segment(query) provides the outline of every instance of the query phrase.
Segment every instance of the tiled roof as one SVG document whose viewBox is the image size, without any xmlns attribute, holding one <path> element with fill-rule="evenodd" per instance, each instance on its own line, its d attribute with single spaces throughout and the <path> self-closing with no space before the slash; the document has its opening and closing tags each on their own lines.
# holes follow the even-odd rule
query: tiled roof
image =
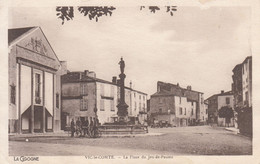
<svg viewBox="0 0 260 164">
<path fill-rule="evenodd" d="M 166 95 L 170 96 L 170 95 L 174 96 L 174 94 L 170 92 L 164 91 L 159 91 L 161 92 L 157 92 L 150 96 L 164 96 L 162 95 L 168 96 Z"/>
<path fill-rule="evenodd" d="M 207 100 L 208 100 L 215 96 L 222 96 L 229 95 L 233 95 L 232 91 L 228 91 L 223 93 L 217 94 L 215 94 L 206 99 Z"/>
<path fill-rule="evenodd" d="M 162 83 L 161 84 L 170 86 L 176 88 L 176 87 L 184 91 L 189 91 L 193 92 L 202 93 L 202 92 L 197 91 L 190 89 L 190 90 L 186 88 L 183 88 L 178 85 L 170 83 L 159 81 L 158 82 L 158 83 Z"/>
<path fill-rule="evenodd" d="M 110 84 L 114 85 L 119 86 L 119 85 L 109 81 L 101 79 L 94 77 L 90 77 L 88 76 L 86 77 L 94 80 L 98 82 Z M 124 88 L 137 92 L 143 94 L 148 95 L 145 93 L 137 90 L 131 89 L 133 88 L 127 87 L 125 86 Z"/>
<path fill-rule="evenodd" d="M 219 96 L 230 95 L 233 95 L 232 91 L 228 91 L 223 93 L 217 94 L 215 95 Z"/>
<path fill-rule="evenodd" d="M 66 83 L 67 82 L 94 82 L 94 81 L 96 82 L 105 83 L 117 86 L 118 86 L 120 85 L 106 80 L 105 80 L 94 77 L 88 76 L 84 76 L 80 78 L 80 74 L 84 74 L 84 72 L 76 71 L 72 71 L 74 72 L 70 72 L 62 76 L 62 81 Z M 124 88 L 127 89 L 134 91 L 138 93 L 144 94 L 146 95 L 148 94 L 125 86 Z M 74 73 L 74 76 L 70 76 L 68 75 L 73 75 Z"/>
<path fill-rule="evenodd" d="M 198 101 L 198 97 L 197 95 L 202 92 L 195 91 L 190 89 L 183 88 L 178 85 L 173 84 L 169 83 L 161 82 L 163 81 L 158 81 L 157 85 L 159 85 L 161 89 L 152 95 L 151 96 L 151 97 L 162 96 L 173 96 L 186 97 L 190 100 L 188 101 Z M 194 98 L 194 94 L 196 95 Z M 162 87 L 164 88 L 161 88 Z"/>
</svg>

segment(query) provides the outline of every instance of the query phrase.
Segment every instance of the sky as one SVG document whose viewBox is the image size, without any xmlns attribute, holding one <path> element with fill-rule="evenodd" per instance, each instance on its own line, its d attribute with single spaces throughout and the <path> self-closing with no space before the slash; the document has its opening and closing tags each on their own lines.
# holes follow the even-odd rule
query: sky
<svg viewBox="0 0 260 164">
<path fill-rule="evenodd" d="M 139 7 L 118 7 L 113 12 L 112 16 L 101 17 L 98 22 L 92 21 L 80 14 L 75 9 L 75 18 L 71 21 L 67 21 L 62 25 L 61 20 L 57 19 L 55 7 L 51 8 L 9 8 L 9 21 L 8 28 L 14 28 L 34 26 L 40 26 L 58 57 L 62 61 L 67 61 L 68 70 L 73 71 L 81 71 L 88 70 L 96 72 L 96 77 L 106 80 L 111 81 L 113 76 L 118 76 L 120 72 L 118 63 L 123 56 L 126 65 L 125 69 L 126 79 L 125 83 L 128 87 L 131 80 L 134 89 L 144 92 L 150 95 L 156 92 L 157 86 L 157 81 L 161 81 L 175 84 L 179 83 L 180 86 L 185 88 L 190 84 L 193 90 L 203 92 L 205 98 L 218 93 L 222 90 L 228 91 L 231 90 L 232 76 L 232 70 L 235 66 L 243 61 L 246 57 L 251 55 L 250 44 L 250 31 L 251 17 L 250 8 L 244 7 L 213 7 L 202 9 L 198 7 L 178 7 L 173 16 L 165 12 L 165 8 L 161 6 L 161 10 L 154 14 L 145 9 L 140 11 Z"/>
</svg>

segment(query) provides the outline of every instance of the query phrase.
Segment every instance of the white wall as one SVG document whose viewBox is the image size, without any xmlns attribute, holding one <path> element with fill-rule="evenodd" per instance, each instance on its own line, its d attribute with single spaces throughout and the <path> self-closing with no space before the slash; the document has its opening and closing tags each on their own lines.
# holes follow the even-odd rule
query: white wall
<svg viewBox="0 0 260 164">
<path fill-rule="evenodd" d="M 251 87 L 253 86 L 250 86 L 249 71 L 249 60 L 245 60 L 247 61 L 243 64 L 242 79 L 243 95 L 243 104 L 246 99 L 246 92 L 248 92 L 248 103 L 249 107 L 253 105 L 251 103 L 250 99 L 251 101 L 250 87 Z"/>
<path fill-rule="evenodd" d="M 34 129 L 41 129 L 41 121 L 40 120 L 36 120 L 35 118 L 34 123 Z"/>
<path fill-rule="evenodd" d="M 174 96 L 175 106 L 176 112 L 175 110 L 176 114 L 176 117 L 183 118 L 190 118 L 191 114 L 191 102 L 188 102 L 186 97 L 184 97 Z M 180 114 L 180 106 L 182 109 L 182 114 Z M 186 116 L 185 113 L 185 107 L 186 109 Z M 181 102 L 180 104 L 180 100 L 181 98 Z"/>
<path fill-rule="evenodd" d="M 138 116 L 140 111 L 144 111 L 147 112 L 147 95 L 133 90 L 126 89 L 126 92 L 131 92 L 127 94 L 126 95 L 126 102 L 129 106 L 129 110 L 128 108 L 129 114 L 132 114 L 130 115 L 136 117 Z M 135 102 L 136 104 L 136 109 L 135 106 Z M 131 95 L 131 99 L 130 101 L 130 97 Z M 141 100 L 140 98 L 141 95 Z"/>
<path fill-rule="evenodd" d="M 106 122 L 111 122 L 111 116 L 115 116 L 117 113 L 117 107 L 116 109 L 117 101 L 117 91 L 116 86 L 115 86 L 111 84 L 97 82 L 97 93 L 96 91 L 97 97 L 97 113 L 99 121 L 102 124 Z M 100 102 L 102 98 L 101 97 L 101 92 L 102 84 L 104 89 L 104 94 L 103 96 L 109 97 L 113 97 L 113 100 L 105 99 L 103 99 L 104 103 L 104 110 L 103 112 L 100 108 L 101 106 Z M 113 105 L 114 111 L 111 111 L 111 105 L 112 101 L 115 103 Z"/>
<path fill-rule="evenodd" d="M 191 105 L 192 110 L 193 108 L 193 115 L 191 115 L 191 118 L 196 119 L 196 114 L 197 106 L 197 102 L 193 102 L 193 106 Z M 191 102 L 191 104 L 192 104 L 192 103 Z"/>
<path fill-rule="evenodd" d="M 12 119 L 18 119 L 19 111 L 18 113 L 19 109 L 19 104 L 18 106 L 19 102 L 19 65 L 20 64 L 16 63 L 16 69 L 17 67 L 16 72 L 16 116 L 15 114 L 16 117 L 15 118 L 11 118 L 10 115 L 9 113 L 9 118 Z"/>
<path fill-rule="evenodd" d="M 27 66 L 21 65 L 21 115 L 30 105 L 31 107 L 31 68 Z"/>
<path fill-rule="evenodd" d="M 51 115 L 53 116 L 53 95 L 54 97 L 53 92 L 53 74 L 51 73 L 45 72 L 45 106 Z"/>
<path fill-rule="evenodd" d="M 98 110 L 97 112 L 98 118 L 100 123 L 110 122 L 112 121 L 111 116 L 116 116 L 118 110 L 116 106 L 118 105 L 118 98 L 120 91 L 120 87 L 118 87 L 112 84 L 97 82 L 97 106 Z M 147 95 L 134 91 L 130 90 L 131 89 L 125 89 L 125 101 L 128 106 L 128 115 L 138 117 L 139 113 L 139 103 L 141 103 L 141 110 L 147 111 Z M 104 94 L 103 96 L 109 97 L 113 97 L 113 100 L 103 99 L 104 103 L 104 111 L 101 111 L 100 109 L 101 93 L 101 88 L 102 84 L 104 89 Z M 111 111 L 111 106 L 112 100 L 113 102 L 114 111 Z M 133 109 L 135 108 L 134 105 L 136 101 L 137 105 L 136 110 Z M 136 96 L 135 98 L 134 96 L 134 92 L 135 92 Z M 139 96 L 141 96 L 141 99 L 139 99 Z M 145 106 L 145 108 L 142 107 Z M 145 117 L 140 117 L 143 118 Z"/>
<path fill-rule="evenodd" d="M 208 105 L 204 103 L 204 116 L 205 120 L 208 120 Z"/>
<path fill-rule="evenodd" d="M 48 116 L 47 119 L 47 127 L 45 128 L 49 129 L 52 129 L 52 117 Z"/>
<path fill-rule="evenodd" d="M 22 120 L 22 130 L 29 130 L 29 118 L 27 117 L 23 117 L 21 118 Z"/>
<path fill-rule="evenodd" d="M 234 108 L 233 95 L 224 95 L 222 96 L 218 96 L 218 111 L 221 107 L 226 106 L 230 106 L 233 110 Z M 230 100 L 230 104 L 226 104 L 226 98 L 229 98 Z"/>
</svg>

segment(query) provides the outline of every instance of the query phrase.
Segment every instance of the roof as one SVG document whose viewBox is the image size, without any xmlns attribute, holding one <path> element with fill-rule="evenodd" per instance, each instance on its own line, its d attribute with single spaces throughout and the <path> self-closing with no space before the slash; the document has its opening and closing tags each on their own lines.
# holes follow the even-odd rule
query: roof
<svg viewBox="0 0 260 164">
<path fill-rule="evenodd" d="M 237 64 L 233 69 L 232 71 L 234 72 L 235 70 L 241 68 L 242 64 Z"/>
<path fill-rule="evenodd" d="M 173 84 L 160 81 L 158 81 L 158 83 L 162 83 L 166 85 L 171 85 L 169 86 L 177 87 L 183 90 L 188 91 L 200 93 L 204 93 L 202 92 L 196 91 L 191 89 L 183 88 L 178 85 Z"/>
<path fill-rule="evenodd" d="M 19 37 L 26 33 L 32 29 L 37 28 L 35 27 L 23 27 L 25 28 L 20 28 L 8 29 L 8 44 L 9 44 Z"/>
<path fill-rule="evenodd" d="M 91 77 L 87 76 L 87 77 L 92 79 L 98 82 L 105 83 L 113 85 L 119 86 L 119 85 L 112 82 L 97 78 L 93 77 Z M 132 89 L 133 88 L 127 87 L 125 86 L 124 88 L 137 92 L 143 94 L 148 95 L 146 93 Z"/>
<path fill-rule="evenodd" d="M 28 33 L 33 29 L 39 28 L 46 40 L 54 54 L 58 62 L 60 63 L 60 61 L 54 50 L 48 40 L 41 28 L 38 26 L 34 26 L 32 27 L 28 27 L 18 28 L 8 29 L 8 45 L 10 46 L 11 43 L 22 36 Z"/>
<path fill-rule="evenodd" d="M 73 82 L 96 82 L 105 83 L 117 86 L 119 86 L 118 84 L 105 80 L 94 77 L 86 76 L 82 77 L 84 78 L 78 79 L 70 79 L 67 81 L 68 83 Z M 124 88 L 137 92 L 142 94 L 147 95 L 146 93 L 136 90 L 132 89 L 133 88 L 127 87 L 125 86 Z M 85 72 L 77 71 L 72 71 L 74 72 L 69 72 L 69 73 L 62 76 L 63 77 L 69 74 L 73 74 L 76 73 L 80 74 Z"/>
<path fill-rule="evenodd" d="M 247 56 L 246 58 L 242 63 L 244 64 L 246 61 L 251 59 L 252 61 L 252 56 Z"/>
<path fill-rule="evenodd" d="M 206 99 L 207 100 L 208 100 L 214 97 L 217 97 L 217 94 L 215 94 L 211 96 Z"/>
<path fill-rule="evenodd" d="M 181 94 L 179 93 L 175 93 L 168 91 L 162 90 L 159 92 L 157 92 L 151 95 L 151 97 L 162 96 L 172 96 L 185 97 L 181 92 Z"/>
<path fill-rule="evenodd" d="M 178 96 L 173 94 L 173 93 L 162 91 L 158 92 L 157 92 L 151 95 L 151 97 L 158 96 Z"/>
<path fill-rule="evenodd" d="M 193 102 L 197 102 L 196 101 L 189 98 L 187 98 L 187 101 Z"/>
<path fill-rule="evenodd" d="M 229 91 L 222 93 L 216 95 L 218 96 L 231 95 L 233 95 L 232 91 Z"/>
<path fill-rule="evenodd" d="M 158 80 L 157 85 L 164 86 L 169 89 L 161 89 L 152 95 L 151 96 L 151 97 L 162 96 L 176 96 L 185 97 L 189 98 L 190 101 L 196 101 L 191 99 L 193 98 L 190 98 L 189 93 L 204 94 L 201 92 L 195 91 L 193 90 L 180 87 L 177 83 L 177 85 L 169 83 L 161 82 L 163 81 L 159 81 Z M 174 91 L 173 90 L 172 92 L 172 88 L 178 89 Z"/>
<path fill-rule="evenodd" d="M 241 69 L 243 68 L 241 68 L 244 63 L 248 60 L 252 60 L 252 56 L 247 56 L 243 62 L 239 64 L 238 64 L 234 67 L 232 71 L 234 72 L 234 70 L 240 67 Z"/>
<path fill-rule="evenodd" d="M 229 95 L 233 95 L 232 91 L 228 91 L 223 93 L 217 94 L 215 94 L 206 99 L 206 100 L 210 99 L 214 97 L 221 96 Z"/>
</svg>

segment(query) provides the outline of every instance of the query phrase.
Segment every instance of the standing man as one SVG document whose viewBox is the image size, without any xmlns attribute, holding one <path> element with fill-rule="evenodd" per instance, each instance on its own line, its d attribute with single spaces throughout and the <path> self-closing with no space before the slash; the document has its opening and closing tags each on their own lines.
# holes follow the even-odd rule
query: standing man
<svg viewBox="0 0 260 164">
<path fill-rule="evenodd" d="M 75 129 L 75 124 L 74 119 L 72 119 L 71 124 L 71 137 L 74 137 Z"/>
<path fill-rule="evenodd" d="M 82 134 L 83 132 L 82 136 L 85 136 L 85 126 L 86 122 L 85 124 L 85 118 L 81 121 L 82 123 L 81 124 Z"/>
<path fill-rule="evenodd" d="M 79 117 L 78 120 L 76 122 L 76 128 L 77 132 L 76 130 L 77 136 L 80 131 L 80 137 L 81 135 L 81 121 Z"/>
<path fill-rule="evenodd" d="M 88 120 L 88 116 L 87 118 L 86 116 L 85 121 L 84 120 L 82 124 L 84 135 L 85 136 L 88 132 L 87 133 L 88 130 L 88 123 L 89 125 Z"/>
<path fill-rule="evenodd" d="M 96 125 L 99 126 L 100 125 L 99 120 L 100 119 L 96 118 Z"/>
<path fill-rule="evenodd" d="M 93 127 L 94 123 L 93 122 L 92 117 L 90 117 L 89 129 L 90 137 L 92 137 L 93 133 Z"/>
</svg>

